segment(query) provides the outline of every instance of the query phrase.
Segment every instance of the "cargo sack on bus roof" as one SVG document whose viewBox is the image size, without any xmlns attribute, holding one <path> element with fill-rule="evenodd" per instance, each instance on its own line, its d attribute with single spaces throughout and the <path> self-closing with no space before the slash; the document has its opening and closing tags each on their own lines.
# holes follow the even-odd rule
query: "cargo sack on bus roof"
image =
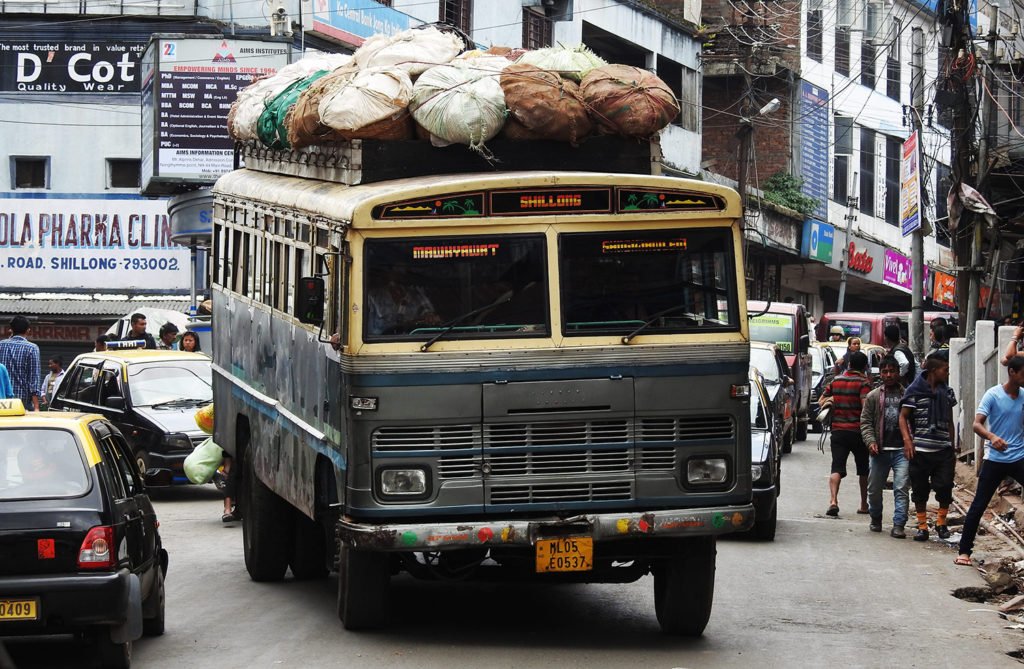
<svg viewBox="0 0 1024 669">
<path fill-rule="evenodd" d="M 266 108 L 259 118 L 257 128 L 260 141 L 269 148 L 280 149 L 290 148 L 285 121 L 286 116 L 297 100 L 300 94 L 317 80 L 329 73 L 327 70 L 321 70 L 301 80 L 294 82 L 267 103 Z"/>
<path fill-rule="evenodd" d="M 288 140 L 292 147 L 299 148 L 316 144 L 333 142 L 343 138 L 330 128 L 321 122 L 319 108 L 321 100 L 356 75 L 357 69 L 354 63 L 350 63 L 320 78 L 300 94 L 295 104 L 285 117 L 288 134 Z"/>
<path fill-rule="evenodd" d="M 504 123 L 506 110 L 504 94 L 499 83 L 499 72 L 511 63 L 504 58 L 496 56 L 480 56 L 473 58 L 454 60 L 451 64 L 434 67 L 423 73 L 415 83 L 410 109 L 415 121 L 431 133 L 431 140 L 435 145 L 462 144 L 487 155 L 484 143 L 496 135 Z"/>
<path fill-rule="evenodd" d="M 394 67 L 405 70 L 412 78 L 437 65 L 449 63 L 452 59 L 467 48 L 467 44 L 461 36 L 452 31 L 443 31 L 432 25 L 410 29 L 391 36 L 377 34 L 370 37 L 354 52 L 353 58 L 361 69 L 381 67 Z"/>
<path fill-rule="evenodd" d="M 305 58 L 282 68 L 275 74 L 259 79 L 240 91 L 228 115 L 228 133 L 236 140 L 244 141 L 257 139 L 258 135 L 257 125 L 267 103 L 293 83 L 304 79 L 314 72 L 322 70 L 334 70 L 350 62 L 351 56 L 344 54 L 325 54 Z"/>
<path fill-rule="evenodd" d="M 607 132 L 633 137 L 650 137 L 670 123 L 679 114 L 679 105 L 671 89 L 657 76 L 645 70 L 631 66 L 615 64 L 596 68 L 584 77 L 580 87 L 580 92 L 591 114 L 599 127 Z"/>
<path fill-rule="evenodd" d="M 574 82 L 560 77 L 557 73 L 540 69 L 533 66 L 517 63 L 509 66 L 502 72 L 500 80 L 509 114 L 503 132 L 504 136 L 514 140 L 541 139 L 569 142 L 575 146 L 593 130 L 593 124 L 578 93 L 578 86 Z"/>
<path fill-rule="evenodd" d="M 408 106 L 412 96 L 413 86 L 409 75 L 402 69 L 395 67 L 362 69 L 354 77 L 335 86 L 321 98 L 319 109 L 320 121 L 345 139 L 410 139 L 412 134 L 411 118 L 408 113 Z"/>
<path fill-rule="evenodd" d="M 557 46 L 531 51 L 527 51 L 518 59 L 517 63 L 532 65 L 541 69 L 557 72 L 562 77 L 579 82 L 593 69 L 607 64 L 607 62 L 598 56 L 587 47 L 582 44 L 574 47 Z"/>
</svg>

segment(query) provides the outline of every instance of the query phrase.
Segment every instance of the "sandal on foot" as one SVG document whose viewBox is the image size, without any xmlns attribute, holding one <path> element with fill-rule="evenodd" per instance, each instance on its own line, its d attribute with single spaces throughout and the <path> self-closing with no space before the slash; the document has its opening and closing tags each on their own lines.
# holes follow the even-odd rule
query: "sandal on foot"
<svg viewBox="0 0 1024 669">
<path fill-rule="evenodd" d="M 953 561 L 955 565 L 962 566 L 972 566 L 972 561 L 970 556 L 962 555 L 958 555 Z"/>
<path fill-rule="evenodd" d="M 239 518 L 236 513 L 232 512 L 228 513 L 222 515 L 222 522 L 225 523 L 233 522 L 239 520 Z"/>
<path fill-rule="evenodd" d="M 839 507 L 836 505 L 830 505 L 826 512 L 826 516 L 837 517 L 839 513 Z"/>
</svg>

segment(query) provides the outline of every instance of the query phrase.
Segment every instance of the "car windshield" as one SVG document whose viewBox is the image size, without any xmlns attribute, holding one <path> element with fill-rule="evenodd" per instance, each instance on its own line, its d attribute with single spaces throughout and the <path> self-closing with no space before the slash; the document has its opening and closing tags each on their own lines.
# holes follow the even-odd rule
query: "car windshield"
<svg viewBox="0 0 1024 669">
<path fill-rule="evenodd" d="M 35 429 L 13 429 L 0 431 L 0 500 L 78 497 L 89 490 L 89 478 L 76 440 L 72 433 L 62 430 L 39 428 Z"/>
<path fill-rule="evenodd" d="M 654 231 L 563 234 L 560 238 L 559 256 L 564 329 L 567 336 L 586 336 L 598 334 L 659 334 L 703 331 L 734 331 L 738 329 L 738 313 L 732 243 L 729 230 L 671 229 Z"/>
<path fill-rule="evenodd" d="M 444 339 L 539 336 L 548 334 L 547 280 L 545 267 L 546 245 L 544 235 L 493 235 L 487 236 L 449 238 L 383 239 L 367 240 L 364 247 L 364 338 L 368 341 L 429 340 L 441 333 Z"/>
<path fill-rule="evenodd" d="M 767 313 L 750 318 L 750 336 L 753 341 L 763 342 L 776 344 L 784 353 L 793 353 L 794 323 L 794 317 L 790 315 Z"/>
<path fill-rule="evenodd" d="M 752 386 L 750 396 L 750 414 L 751 426 L 755 429 L 767 429 L 768 425 L 764 405 L 761 401 L 760 393 Z"/>
<path fill-rule="evenodd" d="M 128 370 L 128 386 L 132 404 L 136 406 L 149 406 L 176 402 L 205 403 L 212 400 L 212 374 L 211 365 L 208 360 L 170 360 L 163 362 L 153 362 L 131 365 Z"/>
<path fill-rule="evenodd" d="M 764 378 L 766 383 L 772 384 L 781 382 L 779 367 L 773 350 L 751 347 L 750 356 L 750 364 L 758 370 Z"/>
</svg>

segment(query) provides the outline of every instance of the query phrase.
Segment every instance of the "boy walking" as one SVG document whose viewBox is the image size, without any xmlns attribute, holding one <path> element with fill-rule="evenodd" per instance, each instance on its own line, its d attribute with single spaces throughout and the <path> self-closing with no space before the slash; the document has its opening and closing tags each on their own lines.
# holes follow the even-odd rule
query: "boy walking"
<svg viewBox="0 0 1024 669">
<path fill-rule="evenodd" d="M 870 516 L 869 531 L 882 532 L 882 492 L 889 473 L 893 471 L 893 492 L 894 502 L 893 525 L 890 536 L 900 539 L 905 538 L 905 526 L 908 518 L 909 498 L 909 463 L 903 451 L 903 443 L 899 425 L 900 407 L 904 389 L 901 383 L 900 364 L 895 357 L 887 356 L 880 362 L 879 373 L 882 385 L 868 393 L 865 399 L 860 421 L 861 434 L 870 456 L 870 463 L 868 479 L 868 508 Z"/>
<path fill-rule="evenodd" d="M 956 402 L 954 393 L 947 385 L 949 374 L 948 358 L 940 353 L 932 353 L 927 356 L 921 373 L 906 390 L 901 402 L 899 423 L 904 445 L 905 456 L 910 460 L 909 471 L 918 529 L 914 537 L 914 541 L 926 541 L 929 537 L 927 518 L 927 502 L 933 490 L 939 507 L 934 527 L 939 538 L 946 539 L 951 535 L 946 520 L 952 499 L 955 465 L 955 456 L 952 437 L 952 409 Z"/>
<path fill-rule="evenodd" d="M 829 480 L 830 500 L 826 515 L 835 517 L 839 515 L 838 496 L 841 481 L 846 475 L 849 455 L 853 454 L 860 486 L 861 504 L 857 513 L 868 514 L 867 495 L 867 481 L 869 469 L 868 452 L 861 435 L 860 424 L 863 401 L 871 389 L 870 384 L 865 374 L 868 360 L 866 355 L 859 350 L 849 354 L 849 369 L 832 380 L 823 391 L 822 397 L 833 397 L 833 408 L 831 446 L 832 462 Z"/>
<path fill-rule="evenodd" d="M 1007 363 L 1008 382 L 990 388 L 979 403 L 973 425 L 974 432 L 986 440 L 985 455 L 978 478 L 976 493 L 966 517 L 955 564 L 969 566 L 975 538 L 981 518 L 995 491 L 1004 478 L 1011 477 L 1019 483 L 1024 481 L 1024 397 L 1020 390 L 1024 380 L 1024 356 L 1014 355 Z"/>
</svg>

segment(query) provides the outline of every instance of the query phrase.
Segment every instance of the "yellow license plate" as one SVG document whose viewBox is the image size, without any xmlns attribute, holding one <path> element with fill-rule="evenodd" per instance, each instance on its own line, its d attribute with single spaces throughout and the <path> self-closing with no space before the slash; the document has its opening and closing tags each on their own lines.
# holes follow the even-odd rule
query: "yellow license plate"
<svg viewBox="0 0 1024 669">
<path fill-rule="evenodd" d="M 0 621 L 34 620 L 38 619 L 38 602 L 34 599 L 0 599 Z"/>
<path fill-rule="evenodd" d="M 563 537 L 559 538 L 538 540 L 536 544 L 536 572 L 540 573 L 549 572 L 561 572 L 588 571 L 593 569 L 593 539 L 589 537 Z"/>
</svg>

